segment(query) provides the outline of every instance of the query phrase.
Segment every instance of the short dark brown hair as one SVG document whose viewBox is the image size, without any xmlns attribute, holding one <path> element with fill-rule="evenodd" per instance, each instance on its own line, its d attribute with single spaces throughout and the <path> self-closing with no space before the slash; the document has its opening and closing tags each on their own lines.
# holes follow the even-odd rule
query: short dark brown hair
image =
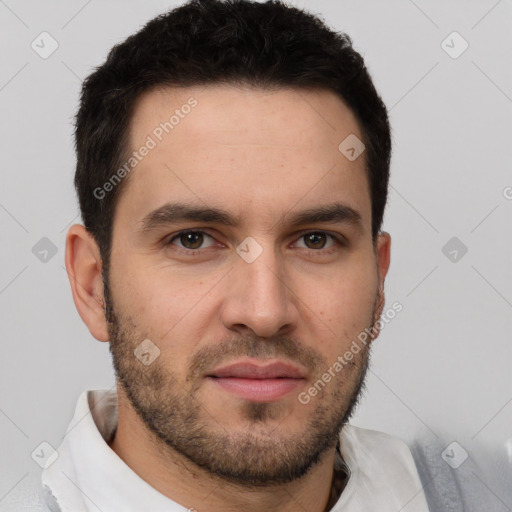
<svg viewBox="0 0 512 512">
<path fill-rule="evenodd" d="M 105 272 L 109 264 L 115 207 L 126 179 L 100 198 L 96 193 L 126 161 L 130 151 L 128 144 L 129 127 L 135 103 L 142 93 L 158 87 L 169 86 L 182 87 L 213 84 L 243 84 L 265 88 L 322 88 L 335 92 L 353 112 L 359 122 L 366 150 L 364 154 L 372 204 L 372 235 L 374 242 L 381 227 L 387 199 L 391 150 L 391 138 L 387 110 L 376 90 L 361 55 L 354 50 L 349 36 L 329 29 L 319 17 L 276 0 L 260 3 L 247 0 L 193 0 L 151 20 L 142 29 L 111 49 L 105 62 L 86 78 L 83 84 L 75 128 L 75 145 L 77 157 L 75 184 L 84 225 L 98 243 Z"/>
</svg>

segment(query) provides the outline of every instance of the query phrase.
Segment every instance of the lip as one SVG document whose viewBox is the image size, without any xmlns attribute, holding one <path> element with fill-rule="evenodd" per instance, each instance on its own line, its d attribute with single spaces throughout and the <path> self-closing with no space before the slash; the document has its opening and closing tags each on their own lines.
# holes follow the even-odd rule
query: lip
<svg viewBox="0 0 512 512">
<path fill-rule="evenodd" d="M 260 365 L 245 361 L 232 364 L 214 370 L 206 377 L 210 382 L 224 390 L 241 398 L 257 402 L 273 402 L 285 397 L 305 381 L 304 373 L 298 368 L 288 363 L 278 361 L 270 364 Z"/>
<path fill-rule="evenodd" d="M 218 368 L 212 371 L 208 376 L 222 378 L 259 379 L 268 379 L 289 378 L 300 379 L 304 378 L 303 372 L 297 367 L 285 362 L 278 361 L 264 365 L 259 365 L 252 362 L 242 361 Z"/>
</svg>

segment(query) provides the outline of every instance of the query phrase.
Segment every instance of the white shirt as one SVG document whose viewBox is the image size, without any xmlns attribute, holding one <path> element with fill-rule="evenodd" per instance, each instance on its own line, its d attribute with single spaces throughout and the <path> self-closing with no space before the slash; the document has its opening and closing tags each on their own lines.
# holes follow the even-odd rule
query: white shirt
<svg viewBox="0 0 512 512">
<path fill-rule="evenodd" d="M 115 390 L 93 390 L 83 392 L 79 397 L 75 413 L 62 443 L 58 449 L 58 458 L 42 472 L 42 483 L 46 496 L 47 508 L 38 509 L 58 512 L 187 512 L 193 504 L 179 504 L 160 493 L 137 475 L 109 446 L 108 442 L 114 434 L 117 426 L 117 399 Z M 348 483 L 330 512 L 428 512 L 428 507 L 411 453 L 405 443 L 386 434 L 347 425 L 342 430 L 340 437 L 341 454 L 350 472 Z"/>
</svg>

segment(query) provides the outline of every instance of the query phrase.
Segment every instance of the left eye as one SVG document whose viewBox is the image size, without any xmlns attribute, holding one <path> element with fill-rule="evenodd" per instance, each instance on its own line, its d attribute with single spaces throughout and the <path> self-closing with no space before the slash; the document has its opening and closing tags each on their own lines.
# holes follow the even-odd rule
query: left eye
<svg viewBox="0 0 512 512">
<path fill-rule="evenodd" d="M 322 249 L 329 248 L 325 246 L 328 237 L 333 241 L 335 246 L 336 240 L 333 235 L 323 232 L 310 232 L 302 235 L 299 240 L 305 240 L 306 247 L 304 248 L 311 249 Z"/>
</svg>

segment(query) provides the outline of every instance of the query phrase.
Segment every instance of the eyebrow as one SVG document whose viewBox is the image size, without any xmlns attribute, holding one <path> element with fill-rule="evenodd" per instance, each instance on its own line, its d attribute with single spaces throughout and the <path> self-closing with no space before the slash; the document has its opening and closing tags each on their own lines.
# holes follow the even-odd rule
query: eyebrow
<svg viewBox="0 0 512 512">
<path fill-rule="evenodd" d="M 146 215 L 141 221 L 141 232 L 147 232 L 163 226 L 184 221 L 191 221 L 207 223 L 213 223 L 233 227 L 239 226 L 242 222 L 242 218 L 220 208 L 214 207 L 207 207 L 184 203 L 167 203 Z M 305 224 L 324 223 L 334 224 L 345 223 L 362 230 L 362 215 L 356 210 L 341 202 L 337 202 L 296 212 L 288 213 L 275 224 L 282 226 L 296 227 Z"/>
</svg>

